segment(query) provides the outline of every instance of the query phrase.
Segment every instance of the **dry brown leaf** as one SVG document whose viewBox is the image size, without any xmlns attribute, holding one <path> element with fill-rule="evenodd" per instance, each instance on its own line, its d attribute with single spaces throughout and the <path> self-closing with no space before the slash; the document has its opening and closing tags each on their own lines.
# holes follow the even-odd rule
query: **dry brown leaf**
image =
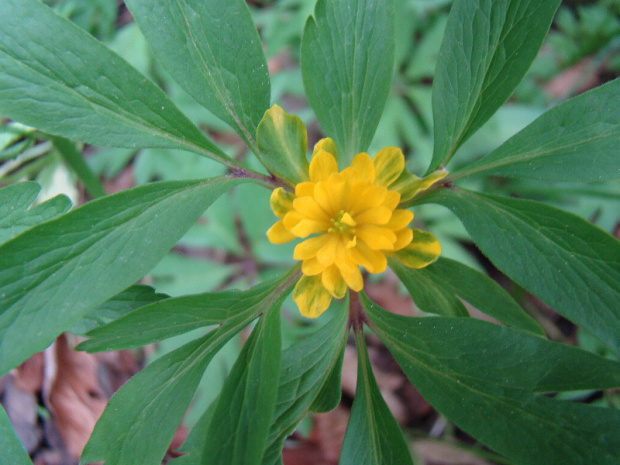
<svg viewBox="0 0 620 465">
<path fill-rule="evenodd" d="M 59 433 L 68 451 L 72 457 L 79 458 L 96 422 L 102 413 L 107 401 L 106 397 L 100 389 L 97 377 L 97 360 L 94 355 L 83 352 L 73 351 L 68 341 L 67 335 L 61 335 L 47 352 L 46 365 L 45 396 L 49 409 L 53 416 L 58 428 Z"/>
</svg>

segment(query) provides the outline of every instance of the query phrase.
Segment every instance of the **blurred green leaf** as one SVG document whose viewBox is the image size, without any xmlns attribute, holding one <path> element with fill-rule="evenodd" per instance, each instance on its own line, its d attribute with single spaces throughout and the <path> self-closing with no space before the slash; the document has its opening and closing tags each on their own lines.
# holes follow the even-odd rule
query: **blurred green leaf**
<svg viewBox="0 0 620 465">
<path fill-rule="evenodd" d="M 260 158 L 269 171 L 293 185 L 309 180 L 309 165 L 306 157 L 307 147 L 307 135 L 305 126 L 299 117 L 285 113 L 281 107 L 275 105 L 266 112 L 257 129 L 257 138 Z"/>
<path fill-rule="evenodd" d="M 198 294 L 166 299 L 141 307 L 103 327 L 95 329 L 87 334 L 90 339 L 81 343 L 77 349 L 93 352 L 116 350 L 141 346 L 203 327 L 220 324 L 229 319 L 241 314 L 257 316 L 272 307 L 274 299 L 278 299 L 281 294 L 292 286 L 291 275 L 259 284 L 246 291 L 233 290 L 211 293 Z"/>
<path fill-rule="evenodd" d="M 225 328 L 214 331 L 158 359 L 127 382 L 110 400 L 84 449 L 80 464 L 103 461 L 108 465 L 152 465 L 160 463 L 189 404 L 206 367 L 218 350 L 235 334 L 250 322 L 246 319 L 241 319 Z"/>
<path fill-rule="evenodd" d="M 544 336 L 544 331 L 510 296 L 502 287 L 490 278 L 479 272 L 459 262 L 445 258 L 440 258 L 437 262 L 425 268 L 416 270 L 404 266 L 395 260 L 390 261 L 390 265 L 406 287 L 416 304 L 422 311 L 439 315 L 456 317 L 469 316 L 460 299 L 467 301 L 479 310 L 510 326 Z"/>
<path fill-rule="evenodd" d="M 281 294 L 266 314 L 262 316 L 243 349 L 224 385 L 213 412 L 210 424 L 202 450 L 202 463 L 229 465 L 260 465 L 271 425 L 278 393 L 278 384 L 274 381 L 279 378 L 281 361 L 280 306 L 287 294 Z"/>
<path fill-rule="evenodd" d="M 7 186 L 0 189 L 0 245 L 30 228 L 59 216 L 69 210 L 72 203 L 66 195 L 59 195 L 45 202 L 35 206 L 31 206 L 42 188 L 38 183 L 28 181 Z"/>
<path fill-rule="evenodd" d="M 256 153 L 255 131 L 258 124 L 270 103 L 270 86 L 269 75 L 260 39 L 252 21 L 246 2 L 242 0 L 187 0 L 183 1 L 163 0 L 155 2 L 128 0 L 127 5 L 145 35 L 157 58 L 175 80 L 196 100 L 235 129 Z"/>
<path fill-rule="evenodd" d="M 314 334 L 299 342 L 284 351 L 282 357 L 278 398 L 265 453 L 262 464 L 267 465 L 281 464 L 282 456 L 282 448 L 285 440 L 294 430 L 298 424 L 310 410 L 320 392 L 333 379 L 330 375 L 335 367 L 341 363 L 342 355 L 348 334 L 346 330 L 348 299 L 345 299 L 345 306 L 332 306 L 330 310 L 335 310 L 332 318 Z"/>
<path fill-rule="evenodd" d="M 388 347 L 409 379 L 430 403 L 459 427 L 516 463 L 535 465 L 561 464 L 572 465 L 594 464 L 614 465 L 620 462 L 620 436 L 616 435 L 620 424 L 620 411 L 555 400 L 535 393 L 563 390 L 596 389 L 617 387 L 620 382 L 620 364 L 602 358 L 586 352 L 513 329 L 470 318 L 448 318 L 444 317 L 410 318 L 391 314 L 379 308 L 366 297 L 361 297 L 373 330 Z"/>
<path fill-rule="evenodd" d="M 3 462 L 13 465 L 32 465 L 32 462 L 20 442 L 2 405 L 0 405 L 0 448 L 2 451 L 2 458 Z"/>
<path fill-rule="evenodd" d="M 0 17 L 12 19 L 4 23 L 0 40 L 0 112 L 4 115 L 52 134 L 97 145 L 123 147 L 156 147 L 179 148 L 199 153 L 229 165 L 234 163 L 198 130 L 175 106 L 162 91 L 118 56 L 76 25 L 57 15 L 49 8 L 36 0 L 3 0 L 0 4 Z"/>
<path fill-rule="evenodd" d="M 475 174 L 487 174 L 530 178 L 546 181 L 599 181 L 620 178 L 620 158 L 617 152 L 617 146 L 620 139 L 620 106 L 617 99 L 620 94 L 620 78 L 561 104 L 547 112 L 491 153 L 475 163 L 466 166 L 460 171 L 452 173 L 457 178 Z"/>
<path fill-rule="evenodd" d="M 340 463 L 360 465 L 414 465 L 398 424 L 392 415 L 380 392 L 373 374 L 362 331 L 356 334 L 358 365 L 356 392 L 340 455 Z"/>
<path fill-rule="evenodd" d="M 620 353 L 620 252 L 620 243 L 613 237 L 578 217 L 538 202 L 493 196 L 455 188 L 443 190 L 430 196 L 425 200 L 446 206 L 458 216 L 482 252 L 503 272 L 561 314 L 591 332 Z"/>
<path fill-rule="evenodd" d="M 215 198 L 243 180 L 235 179 L 217 178 L 205 181 L 165 182 L 142 186 L 95 200 L 61 217 L 30 229 L 0 246 L 0 368 L 0 374 L 5 373 L 34 353 L 43 349 L 61 332 L 74 324 L 91 309 L 102 303 L 142 277 L 163 257 Z"/>
<path fill-rule="evenodd" d="M 92 330 L 103 326 L 137 309 L 169 297 L 164 294 L 156 293 L 153 288 L 145 285 L 133 285 L 92 310 L 74 326 L 67 330 L 72 333 L 82 335 Z"/>
<path fill-rule="evenodd" d="M 433 158 L 427 172 L 432 172 L 442 165 L 446 165 L 463 142 L 485 123 L 506 100 L 523 77 L 536 56 L 561 0 L 543 0 L 535 2 L 528 0 L 480 0 L 473 6 L 470 0 L 455 0 L 452 6 L 440 52 L 433 84 L 434 137 L 435 143 Z"/>
<path fill-rule="evenodd" d="M 347 166 L 354 155 L 367 149 L 377 128 L 390 89 L 394 64 L 394 9 L 392 0 L 317 0 L 314 16 L 309 18 L 305 26 L 301 47 L 301 66 L 303 79 L 308 99 L 326 135 L 333 138 L 337 145 L 341 166 Z"/>
</svg>

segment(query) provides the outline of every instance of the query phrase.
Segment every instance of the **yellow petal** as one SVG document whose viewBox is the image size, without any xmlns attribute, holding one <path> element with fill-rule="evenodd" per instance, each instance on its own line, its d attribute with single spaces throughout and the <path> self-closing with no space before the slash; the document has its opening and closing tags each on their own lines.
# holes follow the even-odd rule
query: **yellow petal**
<svg viewBox="0 0 620 465">
<path fill-rule="evenodd" d="M 337 162 L 333 155 L 332 155 L 326 151 L 318 151 L 312 158 L 309 169 L 310 178 L 312 182 L 326 181 L 332 173 L 336 173 L 338 170 Z"/>
<path fill-rule="evenodd" d="M 384 206 L 377 206 L 379 207 L 369 209 L 355 216 L 355 221 L 359 224 L 367 224 L 384 225 L 389 222 L 393 214 L 392 210 Z"/>
<path fill-rule="evenodd" d="M 315 144 L 312 155 L 313 156 L 318 152 L 322 150 L 327 152 L 331 154 L 337 160 L 337 153 L 336 146 L 332 139 L 328 137 L 329 138 L 324 138 L 320 140 Z"/>
<path fill-rule="evenodd" d="M 314 193 L 315 183 L 313 182 L 304 182 L 297 184 L 295 187 L 295 194 L 297 197 L 306 196 L 312 196 Z"/>
<path fill-rule="evenodd" d="M 375 184 L 382 186 L 389 187 L 401 174 L 405 166 L 405 160 L 402 151 L 396 147 L 387 147 L 380 150 L 373 159 L 376 171 L 376 179 Z"/>
<path fill-rule="evenodd" d="M 294 209 L 301 214 L 304 218 L 318 221 L 329 222 L 330 218 L 325 211 L 317 202 L 313 197 L 308 196 L 304 196 L 295 198 L 293 202 Z"/>
<path fill-rule="evenodd" d="M 272 210 L 277 217 L 283 218 L 286 213 L 293 209 L 293 200 L 296 196 L 294 194 L 286 192 L 281 188 L 276 188 L 272 193 L 270 197 L 270 205 Z"/>
<path fill-rule="evenodd" d="M 393 250 L 393 245 L 396 241 L 397 238 L 395 233 L 391 230 L 385 227 L 366 224 L 356 228 L 356 234 L 358 238 L 365 242 L 368 247 L 373 250 Z"/>
<path fill-rule="evenodd" d="M 394 253 L 393 256 L 399 259 L 405 265 L 411 268 L 423 268 L 434 262 L 439 256 L 441 252 L 441 247 L 439 242 L 434 235 L 428 232 L 414 229 L 412 242 L 406 247 Z"/>
<path fill-rule="evenodd" d="M 354 261 L 358 265 L 363 266 L 369 273 L 380 273 L 386 270 L 387 264 L 387 260 L 384 253 L 370 249 L 366 244 L 361 241 L 359 241 L 356 247 L 350 250 L 349 253 L 350 259 Z"/>
<path fill-rule="evenodd" d="M 390 190 L 387 193 L 383 202 L 383 205 L 393 210 L 397 207 L 400 201 L 400 194 L 394 191 Z"/>
<path fill-rule="evenodd" d="M 336 260 L 339 253 L 339 248 L 344 249 L 344 246 L 341 242 L 341 238 L 339 234 L 326 234 L 327 239 L 323 247 L 317 252 L 316 257 L 319 262 L 320 263 L 326 266 L 332 265 Z"/>
<path fill-rule="evenodd" d="M 307 276 L 314 276 L 319 274 L 323 272 L 326 268 L 325 266 L 321 264 L 314 257 L 304 260 L 302 263 L 302 273 Z"/>
<path fill-rule="evenodd" d="M 295 247 L 293 257 L 296 260 L 304 260 L 316 256 L 317 252 L 322 248 L 329 239 L 329 235 L 324 234 L 319 236 L 308 239 L 300 243 Z"/>
<path fill-rule="evenodd" d="M 278 220 L 267 232 L 267 237 L 270 242 L 274 244 L 282 244 L 290 241 L 296 238 L 296 236 L 286 229 L 282 220 Z"/>
<path fill-rule="evenodd" d="M 304 217 L 298 212 L 294 210 L 286 214 L 282 220 L 283 223 L 286 229 L 292 232 L 292 230 Z"/>
<path fill-rule="evenodd" d="M 414 215 L 411 211 L 403 209 L 399 209 L 392 212 L 392 216 L 386 226 L 393 230 L 398 230 L 406 227 L 413 219 Z"/>
<path fill-rule="evenodd" d="M 333 265 L 324 270 L 321 276 L 322 283 L 325 288 L 333 297 L 338 298 L 343 298 L 345 294 L 347 289 L 347 285 L 341 275 L 337 266 Z"/>
<path fill-rule="evenodd" d="M 297 237 L 303 238 L 308 236 L 312 234 L 321 233 L 325 232 L 331 225 L 325 222 L 312 219 L 303 218 L 294 226 L 289 231 Z"/>
<path fill-rule="evenodd" d="M 361 291 L 363 287 L 363 279 L 360 271 L 357 265 L 347 261 L 338 261 L 335 265 L 337 266 L 342 277 L 346 283 L 348 287 L 357 292 Z"/>
<path fill-rule="evenodd" d="M 412 240 L 414 235 L 412 230 L 408 228 L 404 228 L 397 231 L 396 232 L 397 239 L 393 246 L 395 251 L 402 249 L 410 244 Z"/>
<path fill-rule="evenodd" d="M 302 276 L 295 286 L 292 296 L 302 315 L 309 318 L 315 318 L 321 315 L 330 305 L 332 297 L 322 284 L 320 276 Z"/>
<path fill-rule="evenodd" d="M 349 211 L 354 216 L 368 209 L 376 207 L 385 203 L 386 197 L 390 193 L 385 187 L 377 186 L 367 183 L 359 183 L 353 185 L 351 191 L 348 204 L 344 210 Z"/>
<path fill-rule="evenodd" d="M 375 179 L 375 167 L 370 157 L 367 153 L 362 152 L 356 155 L 352 160 L 351 167 L 359 172 L 359 180 L 363 182 L 367 182 L 374 183 Z"/>
</svg>

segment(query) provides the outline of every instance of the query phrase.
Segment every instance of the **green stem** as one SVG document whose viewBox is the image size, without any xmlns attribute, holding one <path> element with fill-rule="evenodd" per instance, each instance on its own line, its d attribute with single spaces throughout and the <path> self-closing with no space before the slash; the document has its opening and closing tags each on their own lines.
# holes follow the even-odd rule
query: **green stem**
<svg viewBox="0 0 620 465">
<path fill-rule="evenodd" d="M 98 178 L 87 165 L 81 153 L 76 148 L 73 142 L 63 138 L 54 136 L 50 139 L 56 149 L 65 161 L 80 179 L 89 195 L 93 198 L 101 197 L 106 195 L 105 189 Z"/>
</svg>

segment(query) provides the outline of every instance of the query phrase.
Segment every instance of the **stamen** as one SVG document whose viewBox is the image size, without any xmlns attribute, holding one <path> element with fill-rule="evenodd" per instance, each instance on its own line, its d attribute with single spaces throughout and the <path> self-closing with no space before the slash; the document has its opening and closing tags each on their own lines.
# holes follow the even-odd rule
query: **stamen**
<svg viewBox="0 0 620 465">
<path fill-rule="evenodd" d="M 340 210 L 335 218 L 329 219 L 333 226 L 327 230 L 331 233 L 352 234 L 356 231 L 355 230 L 356 222 L 349 213 L 344 211 L 345 210 Z"/>
</svg>

